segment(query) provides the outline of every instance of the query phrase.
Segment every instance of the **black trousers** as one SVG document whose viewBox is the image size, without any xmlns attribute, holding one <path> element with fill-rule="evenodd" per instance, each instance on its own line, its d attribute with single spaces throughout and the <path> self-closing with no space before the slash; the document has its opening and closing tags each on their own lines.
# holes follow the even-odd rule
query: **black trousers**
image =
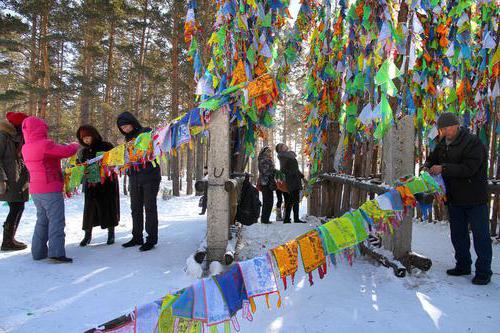
<svg viewBox="0 0 500 333">
<path fill-rule="evenodd" d="M 159 182 L 150 182 L 142 184 L 135 179 L 130 179 L 130 188 L 131 210 L 133 222 L 133 227 L 132 231 L 133 237 L 136 242 L 143 242 L 144 216 L 144 210 L 145 212 L 145 227 L 147 234 L 146 242 L 156 245 L 158 240 L 158 223 L 157 200 L 160 184 Z"/>
<path fill-rule="evenodd" d="M 285 201 L 285 213 L 284 222 L 290 222 L 290 217 L 292 209 L 293 209 L 294 221 L 299 221 L 299 208 L 300 194 L 300 190 L 297 190 L 286 193 L 283 193 Z"/>
<path fill-rule="evenodd" d="M 272 211 L 274 198 L 274 191 L 270 189 L 270 187 L 266 185 L 267 186 L 262 186 L 262 190 L 263 202 L 261 220 L 262 223 L 268 223 Z"/>
<path fill-rule="evenodd" d="M 283 207 L 282 206 L 283 200 L 283 192 L 277 189 L 276 191 L 277 199 L 276 207 L 279 208 Z"/>
<path fill-rule="evenodd" d="M 459 206 L 449 205 L 449 214 L 451 237 L 452 243 L 455 250 L 456 267 L 467 270 L 470 269 L 472 262 L 470 251 L 470 244 L 469 225 L 472 232 L 474 248 L 477 256 L 475 265 L 476 273 L 492 276 L 491 264 L 492 260 L 492 246 L 490 237 L 488 216 L 489 214 L 487 204 L 482 205 Z"/>
<path fill-rule="evenodd" d="M 8 202 L 9 208 L 9 212 L 6 219 L 4 226 L 12 226 L 12 230 L 15 230 L 20 222 L 24 209 L 25 206 L 25 202 Z"/>
</svg>

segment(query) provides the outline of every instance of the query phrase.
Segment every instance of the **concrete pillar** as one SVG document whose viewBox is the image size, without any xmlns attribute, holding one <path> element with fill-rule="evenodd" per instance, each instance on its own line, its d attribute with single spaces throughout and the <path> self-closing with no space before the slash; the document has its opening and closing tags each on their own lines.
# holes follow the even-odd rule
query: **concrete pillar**
<svg viewBox="0 0 500 333">
<path fill-rule="evenodd" d="M 229 179 L 230 173 L 230 156 L 229 111 L 222 109 L 212 112 L 210 126 L 210 141 L 208 149 L 208 163 L 207 226 L 207 250 L 208 260 L 212 261 L 216 260 L 222 262 L 224 257 L 228 240 L 228 232 L 230 215 L 229 194 L 225 189 L 225 181 Z"/>
<path fill-rule="evenodd" d="M 414 137 L 415 129 L 413 116 L 404 116 L 397 124 L 390 129 L 384 138 L 382 146 L 383 152 L 382 159 L 382 177 L 384 182 L 391 184 L 398 180 L 401 177 L 408 175 L 413 175 L 415 171 L 415 163 L 414 159 L 415 141 Z M 393 237 L 385 237 L 384 242 L 384 247 L 393 252 L 394 258 L 399 259 L 411 251 L 412 231 L 412 224 L 413 212 L 404 219 L 400 228 L 395 232 Z"/>
</svg>

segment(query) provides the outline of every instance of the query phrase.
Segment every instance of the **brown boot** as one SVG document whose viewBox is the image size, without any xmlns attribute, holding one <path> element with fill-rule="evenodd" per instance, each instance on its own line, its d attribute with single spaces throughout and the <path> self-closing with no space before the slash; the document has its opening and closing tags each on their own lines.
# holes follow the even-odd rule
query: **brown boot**
<svg viewBox="0 0 500 333">
<path fill-rule="evenodd" d="M 16 245 L 20 247 L 24 247 L 22 248 L 25 249 L 27 248 L 27 244 L 24 243 L 16 240 L 15 238 L 15 234 L 16 234 L 19 223 L 19 222 L 15 225 L 12 240 L 12 242 Z"/>
<path fill-rule="evenodd" d="M 13 242 L 14 226 L 10 224 L 4 224 L 3 239 L 1 247 L 1 251 L 16 251 L 23 250 L 26 248 L 26 244 L 24 247 L 19 245 L 17 245 Z"/>
</svg>

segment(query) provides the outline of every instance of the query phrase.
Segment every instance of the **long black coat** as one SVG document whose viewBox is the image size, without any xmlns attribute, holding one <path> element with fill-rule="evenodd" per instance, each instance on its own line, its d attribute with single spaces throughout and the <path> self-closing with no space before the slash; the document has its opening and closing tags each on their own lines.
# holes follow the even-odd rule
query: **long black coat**
<svg viewBox="0 0 500 333">
<path fill-rule="evenodd" d="M 302 189 L 302 181 L 303 175 L 299 169 L 298 164 L 295 153 L 291 151 L 287 151 L 285 152 L 281 152 L 277 155 L 280 162 L 280 169 L 285 175 L 285 179 L 289 192 L 298 191 Z"/>
<path fill-rule="evenodd" d="M 0 121 L 0 181 L 6 181 L 7 185 L 7 190 L 4 194 L 0 194 L 0 201 L 13 202 L 24 202 L 28 201 L 29 195 L 29 174 L 22 158 L 21 151 L 22 137 L 13 125 L 6 121 Z"/>
<path fill-rule="evenodd" d="M 117 125 L 120 131 L 125 137 L 126 141 L 130 141 L 134 139 L 140 134 L 146 132 L 151 131 L 151 128 L 146 128 L 142 127 L 138 120 L 129 112 L 123 112 L 118 116 L 117 121 Z M 150 183 L 160 183 L 161 179 L 161 171 L 159 165 L 154 166 L 151 162 L 147 162 L 145 167 L 140 166 L 138 170 L 131 168 L 127 171 L 130 178 L 131 183 L 137 183 L 141 184 Z M 124 125 L 132 125 L 134 129 L 131 133 L 125 133 L 121 130 L 120 126 Z"/>
<path fill-rule="evenodd" d="M 453 205 L 474 205 L 485 204 L 488 202 L 487 183 L 487 154 L 486 149 L 478 137 L 469 133 L 465 128 L 461 128 L 457 138 L 448 146 L 443 138 L 425 162 L 425 166 L 429 168 L 435 165 L 441 165 L 443 168 L 442 174 L 446 187 L 448 202 Z"/>
<path fill-rule="evenodd" d="M 106 178 L 104 183 L 90 184 L 84 182 L 83 189 L 85 198 L 82 230 L 88 230 L 95 226 L 99 226 L 103 229 L 111 227 L 117 226 L 120 219 L 119 186 L 119 181 L 115 178 Z M 95 131 L 94 143 L 90 146 L 85 145 L 81 140 L 80 135 L 77 136 L 83 147 L 78 154 L 78 162 L 82 163 L 95 157 L 98 152 L 104 152 L 112 149 L 114 145 L 103 141 L 99 134 Z"/>
</svg>

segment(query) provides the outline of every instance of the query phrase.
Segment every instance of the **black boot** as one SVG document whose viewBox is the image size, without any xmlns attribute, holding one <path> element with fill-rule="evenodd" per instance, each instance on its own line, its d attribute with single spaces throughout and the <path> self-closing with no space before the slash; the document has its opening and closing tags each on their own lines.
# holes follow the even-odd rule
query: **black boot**
<svg viewBox="0 0 500 333">
<path fill-rule="evenodd" d="M 470 275 L 471 273 L 470 267 L 469 269 L 465 269 L 456 267 L 455 268 L 446 270 L 446 273 L 451 276 L 457 276 Z"/>
<path fill-rule="evenodd" d="M 133 239 L 128 242 L 121 245 L 125 248 L 126 248 L 142 245 L 143 245 L 143 241 L 137 241 L 134 239 Z"/>
<path fill-rule="evenodd" d="M 13 242 L 14 229 L 14 225 L 10 224 L 4 224 L 3 237 L 3 239 L 1 247 L 1 251 L 16 251 L 23 250 L 28 246 L 24 245 L 17 245 L 17 244 Z"/>
<path fill-rule="evenodd" d="M 83 247 L 88 246 L 86 245 L 90 244 L 92 236 L 92 231 L 90 230 L 85 230 L 85 235 L 83 239 L 80 243 L 80 246 Z"/>
<path fill-rule="evenodd" d="M 145 252 L 143 251 L 148 251 L 154 248 L 155 245 L 152 243 L 147 242 L 143 244 L 139 249 L 139 250 Z"/>
<path fill-rule="evenodd" d="M 108 227 L 108 234 L 107 245 L 110 245 L 114 244 L 115 240 L 115 238 L 114 227 L 110 227 L 109 229 Z"/>
<path fill-rule="evenodd" d="M 486 285 L 490 283 L 491 279 L 491 275 L 487 274 L 480 273 L 476 273 L 475 277 L 472 279 L 472 283 L 476 285 Z"/>
</svg>

